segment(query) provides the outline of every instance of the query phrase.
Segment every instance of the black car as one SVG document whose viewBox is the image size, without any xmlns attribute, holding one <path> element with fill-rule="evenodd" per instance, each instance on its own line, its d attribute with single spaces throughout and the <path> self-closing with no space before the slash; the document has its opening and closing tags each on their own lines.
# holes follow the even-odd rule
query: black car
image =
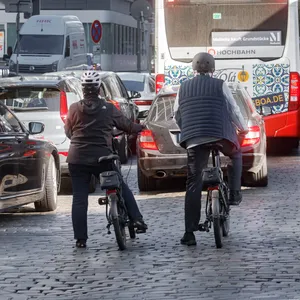
<svg viewBox="0 0 300 300">
<path fill-rule="evenodd" d="M 2 212 L 11 207 L 16 207 L 31 203 L 34 203 L 36 210 L 40 212 L 53 211 L 57 208 L 57 196 L 60 185 L 60 162 L 58 152 L 55 146 L 49 142 L 36 138 L 31 135 L 43 133 L 44 128 L 44 124 L 39 122 L 31 122 L 28 124 L 29 130 L 27 130 L 14 114 L 4 103 L 0 102 L 0 211 Z"/>
<path fill-rule="evenodd" d="M 140 135 L 137 141 L 138 173 L 138 183 L 140 190 L 144 191 L 155 190 L 157 186 L 157 182 L 169 178 L 186 177 L 187 171 L 187 151 L 179 146 L 179 136 L 180 132 L 176 123 L 173 119 L 174 112 L 173 107 L 179 86 L 171 88 L 166 87 L 162 89 L 153 102 L 148 115 L 144 123 L 147 128 Z M 238 84 L 229 86 L 244 118 L 249 128 L 249 132 L 241 143 L 243 163 L 243 184 L 247 186 L 267 186 L 268 182 L 268 175 L 266 149 L 266 139 L 265 126 L 263 117 L 258 114 L 248 93 L 243 87 Z M 229 159 L 222 155 L 221 158 L 225 173 Z"/>
<path fill-rule="evenodd" d="M 113 103 L 127 118 L 134 122 L 138 122 L 138 117 L 139 109 L 132 99 L 133 99 L 137 96 L 134 94 L 130 97 L 122 81 L 116 73 L 112 72 L 100 71 L 99 73 L 101 77 L 102 83 L 100 89 L 100 95 L 104 98 L 109 102 Z M 117 149 L 122 163 L 126 163 L 128 161 L 129 153 L 129 149 L 135 149 L 136 135 L 128 135 L 123 133 L 116 130 L 115 135 L 119 133 L 115 138 L 117 142 Z M 73 76 L 80 80 L 82 74 L 84 70 L 79 71 L 64 71 L 52 73 L 47 73 L 43 75 L 50 75 Z"/>
</svg>

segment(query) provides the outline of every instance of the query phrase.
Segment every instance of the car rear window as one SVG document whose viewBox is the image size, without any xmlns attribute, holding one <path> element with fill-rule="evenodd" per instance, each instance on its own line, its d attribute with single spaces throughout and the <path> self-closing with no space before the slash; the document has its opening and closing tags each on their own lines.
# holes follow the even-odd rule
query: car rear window
<svg viewBox="0 0 300 300">
<path fill-rule="evenodd" d="M 236 90 L 236 92 L 232 94 L 236 102 L 239 107 L 242 114 L 244 118 L 246 118 L 248 117 L 248 113 L 249 109 L 247 106 L 246 102 L 245 102 L 246 100 L 243 95 L 241 91 L 242 90 Z"/>
<path fill-rule="evenodd" d="M 138 81 L 126 80 L 122 80 L 122 82 L 123 82 L 125 86 L 128 91 L 133 91 L 140 92 L 144 91 L 144 82 Z"/>
<path fill-rule="evenodd" d="M 153 104 L 149 113 L 149 119 L 153 122 L 161 122 L 171 120 L 174 115 L 174 109 L 173 109 L 176 97 L 176 95 L 167 95 L 165 96 L 160 96 Z M 241 91 L 237 90 L 233 95 L 236 102 L 239 107 L 242 114 L 246 119 L 248 116 L 248 109 L 246 106 L 245 100 Z"/>
<path fill-rule="evenodd" d="M 0 95 L 0 100 L 5 104 L 11 109 L 15 111 L 32 111 L 36 110 L 59 111 L 60 109 L 60 91 L 54 88 L 34 87 L 10 87 L 3 90 Z"/>
<path fill-rule="evenodd" d="M 161 122 L 170 120 L 173 116 L 174 115 L 174 111 L 173 109 L 176 96 L 177 95 L 167 95 L 165 96 L 160 96 L 152 105 L 151 110 L 149 113 L 149 119 L 153 122 Z"/>
</svg>

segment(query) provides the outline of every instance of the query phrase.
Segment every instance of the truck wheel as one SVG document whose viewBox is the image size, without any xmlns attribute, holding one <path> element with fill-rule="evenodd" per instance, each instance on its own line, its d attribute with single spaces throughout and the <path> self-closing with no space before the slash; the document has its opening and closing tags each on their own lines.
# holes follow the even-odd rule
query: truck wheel
<svg viewBox="0 0 300 300">
<path fill-rule="evenodd" d="M 58 171 L 56 167 L 54 157 L 51 155 L 49 160 L 46 178 L 45 185 L 45 194 L 43 199 L 34 203 L 35 207 L 36 212 L 47 212 L 56 210 L 57 206 L 58 188 L 58 181 L 57 179 Z"/>
</svg>

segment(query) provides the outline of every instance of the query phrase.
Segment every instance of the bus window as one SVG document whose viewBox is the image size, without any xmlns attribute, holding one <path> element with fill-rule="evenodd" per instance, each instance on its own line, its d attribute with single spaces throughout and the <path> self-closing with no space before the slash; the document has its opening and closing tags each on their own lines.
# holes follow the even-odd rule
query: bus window
<svg viewBox="0 0 300 300">
<path fill-rule="evenodd" d="M 288 15 L 288 0 L 262 0 L 258 3 L 254 3 L 250 0 L 177 0 L 173 1 L 165 0 L 165 19 L 167 40 L 172 59 L 184 62 L 190 62 L 194 54 L 202 51 L 206 51 L 211 47 L 212 54 L 220 53 L 216 55 L 216 59 L 221 58 L 266 58 L 269 54 L 271 59 L 282 57 L 287 33 Z"/>
</svg>

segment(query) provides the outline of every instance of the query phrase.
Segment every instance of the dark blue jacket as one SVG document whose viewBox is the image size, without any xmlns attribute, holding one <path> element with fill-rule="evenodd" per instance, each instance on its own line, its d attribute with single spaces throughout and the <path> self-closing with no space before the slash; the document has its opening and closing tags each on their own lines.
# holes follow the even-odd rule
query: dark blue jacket
<svg viewBox="0 0 300 300">
<path fill-rule="evenodd" d="M 182 147 L 186 148 L 186 142 L 190 139 L 197 137 L 201 138 L 212 137 L 228 140 L 233 143 L 239 148 L 239 144 L 236 129 L 231 120 L 226 100 L 222 89 L 224 81 L 219 79 L 208 77 L 210 76 L 197 76 L 192 79 L 184 82 L 181 85 L 179 93 L 179 108 L 175 117 L 181 132 L 181 136 L 180 143 Z"/>
</svg>

